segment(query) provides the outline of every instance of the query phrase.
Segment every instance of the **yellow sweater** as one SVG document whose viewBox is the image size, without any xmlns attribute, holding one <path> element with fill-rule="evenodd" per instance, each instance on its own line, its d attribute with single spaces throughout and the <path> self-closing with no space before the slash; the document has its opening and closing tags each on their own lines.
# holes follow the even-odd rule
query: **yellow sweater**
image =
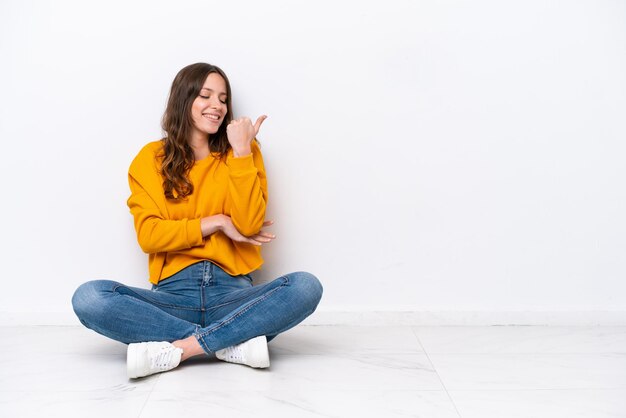
<svg viewBox="0 0 626 418">
<path fill-rule="evenodd" d="M 162 159 L 162 140 L 149 143 L 143 147 L 130 165 L 128 178 L 131 194 L 127 202 L 132 214 L 139 244 L 143 251 L 149 254 L 149 281 L 155 284 L 194 263 L 203 260 L 210 260 L 232 275 L 248 274 L 263 265 L 260 247 L 251 244 L 234 242 L 220 231 L 203 238 L 200 225 L 201 218 L 218 214 L 230 216 L 235 227 L 245 236 L 253 235 L 261 229 L 265 216 L 267 197 L 267 183 L 262 156 L 257 141 L 252 141 L 252 155 L 235 158 L 230 150 L 224 163 L 210 155 L 202 160 L 196 161 L 189 174 L 190 180 L 194 186 L 194 192 L 183 201 L 175 202 L 164 198 L 163 179 L 159 172 Z"/>
</svg>

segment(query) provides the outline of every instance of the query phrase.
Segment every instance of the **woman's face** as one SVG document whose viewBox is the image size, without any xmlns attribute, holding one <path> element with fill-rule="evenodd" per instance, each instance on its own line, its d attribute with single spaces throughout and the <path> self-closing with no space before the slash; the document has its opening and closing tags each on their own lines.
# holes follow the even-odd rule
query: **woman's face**
<svg viewBox="0 0 626 418">
<path fill-rule="evenodd" d="M 206 136 L 217 132 L 227 113 L 227 103 L 226 85 L 225 81 L 219 74 L 214 72 L 209 74 L 199 94 L 195 99 L 192 105 L 191 111 L 194 128 L 194 133 Z"/>
</svg>

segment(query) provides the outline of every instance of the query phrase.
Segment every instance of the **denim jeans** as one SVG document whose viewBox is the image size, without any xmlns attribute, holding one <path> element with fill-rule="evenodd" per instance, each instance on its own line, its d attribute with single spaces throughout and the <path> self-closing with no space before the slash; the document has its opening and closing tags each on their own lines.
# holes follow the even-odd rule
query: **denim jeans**
<svg viewBox="0 0 626 418">
<path fill-rule="evenodd" d="M 207 354 L 242 342 L 264 334 L 269 341 L 280 333 L 292 328 L 314 312 L 322 296 L 323 288 L 318 279 L 310 273 L 298 272 L 287 274 L 267 283 L 254 286 L 250 275 L 231 276 L 211 261 L 201 261 L 185 268 L 148 289 L 127 286 L 112 280 L 93 280 L 80 285 L 72 297 L 73 309 L 82 324 L 98 333 L 126 344 L 150 341 L 175 341 L 194 335 Z"/>
</svg>

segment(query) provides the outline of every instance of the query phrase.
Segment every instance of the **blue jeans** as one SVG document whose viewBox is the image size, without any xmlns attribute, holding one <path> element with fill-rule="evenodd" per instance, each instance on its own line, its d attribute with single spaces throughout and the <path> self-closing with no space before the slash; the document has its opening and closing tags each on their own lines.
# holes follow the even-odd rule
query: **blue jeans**
<svg viewBox="0 0 626 418">
<path fill-rule="evenodd" d="M 111 280 L 96 280 L 87 282 L 78 287 L 72 298 L 73 309 L 82 324 L 98 333 L 126 344 L 150 341 L 176 341 L 194 335 L 207 354 L 234 345 L 264 334 L 269 341 L 279 334 L 295 326 L 315 311 L 324 290 L 318 279 L 310 273 L 302 272 L 291 273 L 254 287 L 250 275 L 231 276 L 211 261 L 201 261 L 185 268 L 148 289 L 127 286 Z"/>
</svg>

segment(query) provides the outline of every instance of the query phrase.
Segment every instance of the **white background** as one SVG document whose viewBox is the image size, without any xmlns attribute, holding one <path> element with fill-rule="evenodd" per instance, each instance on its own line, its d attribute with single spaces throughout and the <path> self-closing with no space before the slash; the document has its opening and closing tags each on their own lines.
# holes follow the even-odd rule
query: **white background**
<svg viewBox="0 0 626 418">
<path fill-rule="evenodd" d="M 278 239 L 263 249 L 266 263 L 256 276 L 260 283 L 290 271 L 307 270 L 317 275 L 326 289 L 319 310 L 374 311 L 624 311 L 626 304 L 626 75 L 626 2 L 615 0 L 559 1 L 310 1 L 110 1 L 105 2 L 1 0 L 0 7 L 0 120 L 2 199 L 0 218 L 2 223 L 0 312 L 38 315 L 42 323 L 51 312 L 71 314 L 71 297 L 78 284 L 91 279 L 105 278 L 147 288 L 147 257 L 138 248 L 127 203 L 127 168 L 143 144 L 161 138 L 160 121 L 173 77 L 182 67 L 195 62 L 210 62 L 225 70 L 233 87 L 236 116 L 268 114 L 260 134 L 269 182 L 269 211 Z"/>
</svg>

